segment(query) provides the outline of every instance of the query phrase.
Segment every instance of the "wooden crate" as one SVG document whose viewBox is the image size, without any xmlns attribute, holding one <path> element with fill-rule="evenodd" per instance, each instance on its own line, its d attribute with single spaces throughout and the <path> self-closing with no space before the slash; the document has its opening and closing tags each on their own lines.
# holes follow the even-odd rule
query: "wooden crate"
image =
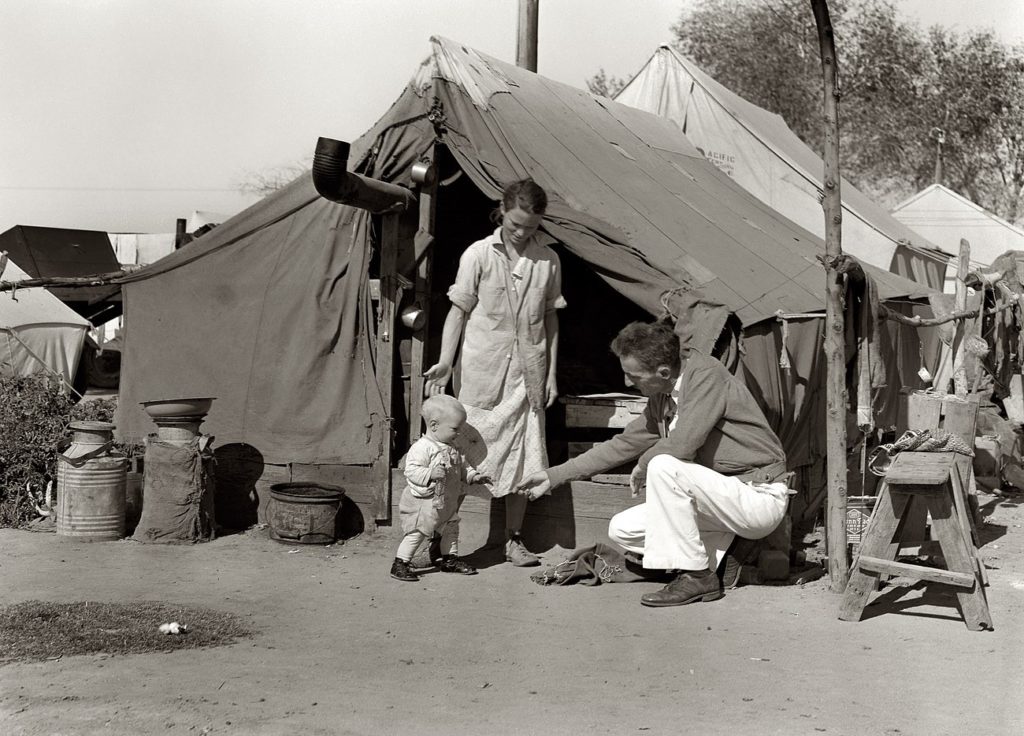
<svg viewBox="0 0 1024 736">
<path fill-rule="evenodd" d="M 625 394 L 593 394 L 580 396 L 566 396 L 559 399 L 565 405 L 565 427 L 570 428 L 623 428 L 642 414 L 646 406 L 647 398 Z"/>
</svg>

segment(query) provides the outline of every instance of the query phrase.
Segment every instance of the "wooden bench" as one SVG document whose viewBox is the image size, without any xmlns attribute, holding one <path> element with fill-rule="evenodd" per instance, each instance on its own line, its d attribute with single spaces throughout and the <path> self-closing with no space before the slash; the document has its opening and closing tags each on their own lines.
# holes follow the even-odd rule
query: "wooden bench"
<svg viewBox="0 0 1024 736">
<path fill-rule="evenodd" d="M 936 452 L 904 452 L 897 455 L 887 472 L 846 588 L 839 616 L 840 620 L 859 621 L 871 595 L 883 575 L 893 575 L 928 582 L 955 586 L 961 614 L 969 630 L 993 629 L 985 592 L 984 570 L 975 545 L 974 532 L 966 502 L 966 475 L 956 453 Z M 932 533 L 936 537 L 945 565 L 943 569 L 897 562 L 907 524 L 915 515 L 915 506 L 930 516 Z"/>
</svg>

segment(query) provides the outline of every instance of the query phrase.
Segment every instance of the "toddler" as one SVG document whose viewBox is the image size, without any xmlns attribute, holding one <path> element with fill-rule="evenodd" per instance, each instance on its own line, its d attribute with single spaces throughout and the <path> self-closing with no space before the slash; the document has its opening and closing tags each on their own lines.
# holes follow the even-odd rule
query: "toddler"
<svg viewBox="0 0 1024 736">
<path fill-rule="evenodd" d="M 399 503 L 400 522 L 404 536 L 398 548 L 391 570 L 391 577 L 401 581 L 415 581 L 420 578 L 409 565 L 424 541 L 431 540 L 431 562 L 437 564 L 442 572 L 471 575 L 477 572 L 475 568 L 457 557 L 459 518 L 457 514 L 464 483 L 486 483 L 490 480 L 467 463 L 462 453 L 454 444 L 466 419 L 466 411 L 459 401 L 449 395 L 434 395 L 423 401 L 422 412 L 426 433 L 414 443 L 407 454 L 404 472 L 407 482 Z M 448 554 L 440 554 L 442 540 L 448 542 Z"/>
</svg>

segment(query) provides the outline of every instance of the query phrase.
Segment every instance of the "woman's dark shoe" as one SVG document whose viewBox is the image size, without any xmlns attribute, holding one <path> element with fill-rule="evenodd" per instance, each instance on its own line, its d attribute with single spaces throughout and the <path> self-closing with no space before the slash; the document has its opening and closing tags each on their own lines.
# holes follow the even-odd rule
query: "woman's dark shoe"
<svg viewBox="0 0 1024 736">
<path fill-rule="evenodd" d="M 409 582 L 414 582 L 419 580 L 419 576 L 413 571 L 408 562 L 395 558 L 390 571 L 391 577 L 397 580 Z"/>
<path fill-rule="evenodd" d="M 476 575 L 478 571 L 475 567 L 453 555 L 444 555 L 438 564 L 440 571 L 444 573 L 455 573 L 465 575 Z"/>
<path fill-rule="evenodd" d="M 642 605 L 653 607 L 662 607 L 684 605 L 698 601 L 707 602 L 719 599 L 723 595 L 718 577 L 713 570 L 708 569 L 700 572 L 682 572 L 671 582 L 660 591 L 644 594 L 641 598 Z"/>
</svg>

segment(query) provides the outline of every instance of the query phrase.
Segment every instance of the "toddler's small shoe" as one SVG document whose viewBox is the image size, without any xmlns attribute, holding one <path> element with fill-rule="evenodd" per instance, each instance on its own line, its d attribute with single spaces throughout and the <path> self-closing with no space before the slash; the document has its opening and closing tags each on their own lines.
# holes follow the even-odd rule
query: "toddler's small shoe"
<svg viewBox="0 0 1024 736">
<path fill-rule="evenodd" d="M 475 567 L 453 555 L 444 555 L 438 564 L 440 571 L 444 573 L 455 573 L 465 575 L 476 575 L 478 571 Z"/>
<path fill-rule="evenodd" d="M 413 571 L 408 562 L 395 557 L 390 573 L 391 577 L 397 580 L 411 582 L 419 581 L 419 576 Z"/>
</svg>

